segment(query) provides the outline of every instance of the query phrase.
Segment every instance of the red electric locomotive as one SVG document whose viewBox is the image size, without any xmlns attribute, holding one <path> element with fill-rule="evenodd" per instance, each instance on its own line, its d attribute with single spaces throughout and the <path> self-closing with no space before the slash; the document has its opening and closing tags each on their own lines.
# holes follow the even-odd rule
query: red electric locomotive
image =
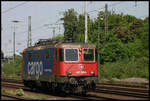
<svg viewBox="0 0 150 101">
<path fill-rule="evenodd" d="M 59 42 L 55 42 L 57 43 L 52 43 L 39 45 L 25 49 L 24 51 L 23 62 L 23 73 L 22 77 L 24 82 L 24 85 L 29 87 L 32 88 L 37 87 L 35 88 L 41 87 L 55 90 L 56 91 L 60 90 L 64 92 L 70 93 L 80 93 L 85 94 L 86 92 L 95 90 L 96 86 L 96 84 L 98 81 L 98 65 L 96 59 L 96 48 L 94 45 L 86 43 L 79 43 Z M 29 63 L 29 54 L 36 54 L 38 51 L 41 56 L 39 56 L 38 62 L 35 58 L 31 58 Z M 49 56 L 50 60 L 45 60 Z M 50 55 L 46 55 L 49 51 Z M 32 55 L 34 56 L 36 57 L 36 55 Z"/>
</svg>

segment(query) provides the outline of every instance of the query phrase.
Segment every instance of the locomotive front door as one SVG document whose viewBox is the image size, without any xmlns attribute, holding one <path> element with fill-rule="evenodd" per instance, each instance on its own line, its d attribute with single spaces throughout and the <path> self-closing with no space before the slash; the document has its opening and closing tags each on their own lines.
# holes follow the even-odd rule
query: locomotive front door
<svg viewBox="0 0 150 101">
<path fill-rule="evenodd" d="M 56 74 L 59 74 L 59 60 L 58 49 L 56 49 L 55 54 L 56 58 L 55 56 L 56 62 L 55 61 L 56 68 Z"/>
</svg>

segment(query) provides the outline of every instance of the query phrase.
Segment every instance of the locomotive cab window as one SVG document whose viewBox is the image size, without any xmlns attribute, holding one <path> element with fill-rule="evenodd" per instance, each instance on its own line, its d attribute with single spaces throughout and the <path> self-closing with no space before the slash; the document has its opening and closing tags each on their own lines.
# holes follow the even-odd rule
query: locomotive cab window
<svg viewBox="0 0 150 101">
<path fill-rule="evenodd" d="M 83 49 L 83 60 L 86 61 L 94 61 L 94 53 L 95 53 L 94 49 Z"/>
<path fill-rule="evenodd" d="M 79 58 L 78 53 L 78 49 L 65 49 L 65 61 L 69 61 L 67 62 L 71 61 L 69 62 L 74 62 L 78 61 L 78 56 Z"/>
</svg>

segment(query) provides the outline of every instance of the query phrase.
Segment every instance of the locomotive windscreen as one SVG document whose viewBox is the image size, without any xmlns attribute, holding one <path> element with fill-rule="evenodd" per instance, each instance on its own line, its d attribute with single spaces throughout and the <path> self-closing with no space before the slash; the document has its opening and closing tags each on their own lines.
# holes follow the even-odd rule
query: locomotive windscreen
<svg viewBox="0 0 150 101">
<path fill-rule="evenodd" d="M 83 55 L 84 61 L 94 61 L 94 50 L 92 49 L 83 49 Z"/>
<path fill-rule="evenodd" d="M 68 61 L 78 61 L 78 50 L 76 49 L 65 49 L 65 60 Z"/>
</svg>

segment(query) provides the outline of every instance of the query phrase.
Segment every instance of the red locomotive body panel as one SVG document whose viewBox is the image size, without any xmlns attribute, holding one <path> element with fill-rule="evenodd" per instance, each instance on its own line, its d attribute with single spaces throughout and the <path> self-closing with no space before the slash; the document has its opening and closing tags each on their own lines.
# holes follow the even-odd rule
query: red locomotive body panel
<svg viewBox="0 0 150 101">
<path fill-rule="evenodd" d="M 64 62 L 60 63 L 60 72 L 61 70 L 60 74 L 57 75 L 61 75 L 66 76 L 67 74 L 67 72 L 71 72 L 72 73 L 68 76 L 98 76 L 97 66 L 97 62 L 89 63 L 80 63 L 82 62 L 76 63 L 67 63 Z M 91 72 L 94 72 L 92 75 Z"/>
<path fill-rule="evenodd" d="M 64 52 L 65 50 L 66 49 L 77 49 L 78 51 L 78 61 L 69 61 L 63 60 L 65 61 L 59 61 L 59 49 L 57 49 L 57 52 L 55 51 L 54 65 L 54 69 L 53 73 L 54 75 L 65 76 L 98 76 L 98 65 L 96 60 L 95 51 L 97 49 L 93 48 L 89 48 L 93 50 L 94 50 L 94 60 L 92 61 L 84 61 L 83 53 L 83 49 L 87 49 L 88 48 L 63 48 Z M 56 52 L 57 53 L 57 57 L 56 54 Z"/>
<path fill-rule="evenodd" d="M 24 74 L 24 60 L 25 52 L 23 50 L 22 57 L 23 55 L 22 62 L 22 74 Z"/>
</svg>

